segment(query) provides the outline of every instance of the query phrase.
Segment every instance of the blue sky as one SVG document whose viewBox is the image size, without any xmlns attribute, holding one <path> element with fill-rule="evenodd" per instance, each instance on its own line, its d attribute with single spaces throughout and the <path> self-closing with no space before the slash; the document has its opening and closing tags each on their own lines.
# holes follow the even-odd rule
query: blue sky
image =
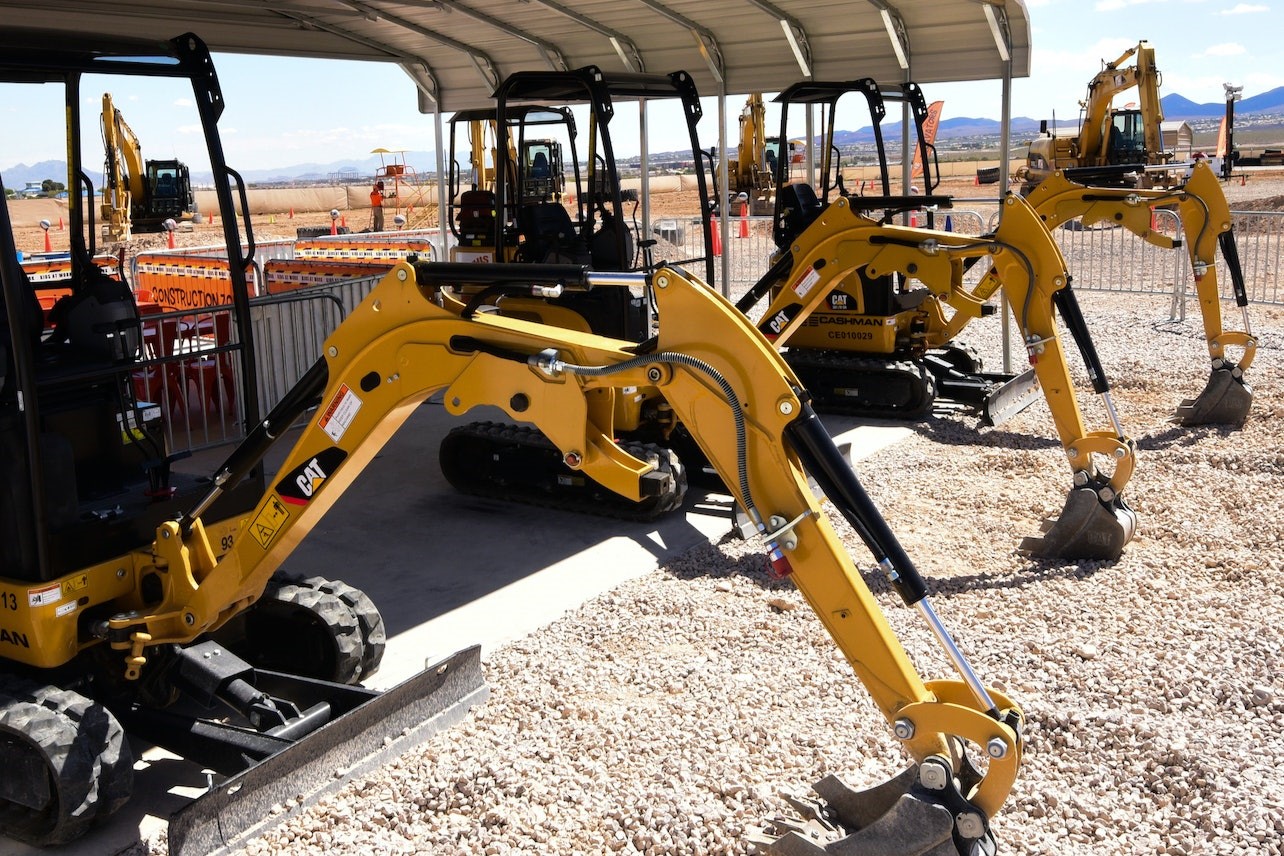
<svg viewBox="0 0 1284 856">
<path fill-rule="evenodd" d="M 1162 94 L 1179 93 L 1197 102 L 1222 101 L 1224 81 L 1243 86 L 1246 97 L 1284 85 L 1277 38 L 1284 30 L 1284 12 L 1272 3 L 1237 0 L 1027 0 L 1033 40 L 1031 77 L 1013 80 L 1013 116 L 1074 118 L 1089 77 L 1142 38 L 1153 44 L 1163 77 Z M 375 148 L 433 150 L 433 118 L 418 113 L 415 91 L 410 79 L 394 64 L 343 62 L 222 54 L 215 57 L 228 108 L 221 126 L 229 163 L 243 170 L 364 158 Z M 177 157 L 195 165 L 205 162 L 189 94 L 149 81 L 126 90 L 120 83 L 112 94 L 149 158 Z M 12 86 L 0 87 L 0 168 L 61 157 L 61 123 L 57 110 L 40 112 L 29 92 L 18 94 Z M 944 119 L 965 116 L 999 118 L 1002 89 L 998 81 L 924 85 L 927 100 L 944 100 Z M 666 123 L 652 119 L 652 151 L 681 147 L 682 136 L 666 138 L 657 133 Z M 707 145 L 715 139 L 717 106 L 707 103 L 700 136 Z M 102 94 L 91 83 L 85 90 L 87 115 L 96 124 Z M 743 95 L 728 96 L 727 113 L 733 142 Z M 638 149 L 619 129 L 616 147 L 627 155 Z M 633 114 L 624 109 L 617 116 L 617 126 Z M 96 142 L 97 133 L 87 126 L 86 137 Z M 96 148 L 86 164 L 97 164 Z"/>
</svg>

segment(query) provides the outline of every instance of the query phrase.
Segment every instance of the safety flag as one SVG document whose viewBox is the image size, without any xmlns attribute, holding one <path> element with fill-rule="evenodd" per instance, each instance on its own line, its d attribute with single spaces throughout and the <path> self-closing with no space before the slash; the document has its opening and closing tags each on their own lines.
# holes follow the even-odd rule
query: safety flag
<svg viewBox="0 0 1284 856">
<path fill-rule="evenodd" d="M 936 136 L 943 107 L 943 101 L 935 101 L 928 106 L 927 115 L 923 127 L 923 138 L 928 145 L 933 144 Z M 923 173 L 922 153 L 920 145 L 915 145 L 912 164 L 911 177 L 917 177 Z"/>
</svg>

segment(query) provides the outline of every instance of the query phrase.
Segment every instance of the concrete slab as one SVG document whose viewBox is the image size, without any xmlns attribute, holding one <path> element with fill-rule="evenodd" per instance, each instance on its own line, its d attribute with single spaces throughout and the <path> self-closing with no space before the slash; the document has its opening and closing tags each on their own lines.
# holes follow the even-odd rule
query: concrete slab
<svg viewBox="0 0 1284 856">
<path fill-rule="evenodd" d="M 691 491 L 682 511 L 648 524 L 616 521 L 459 495 L 445 482 L 436 463 L 438 442 L 457 420 L 431 401 L 416 412 L 285 564 L 289 572 L 340 578 L 366 591 L 381 610 L 390 637 L 382 668 L 368 683 L 385 689 L 418 672 L 426 664 L 471 644 L 480 644 L 484 654 L 546 625 L 595 596 L 729 532 L 733 507 L 729 496 Z M 163 830 L 167 816 L 207 787 L 207 775 L 198 767 L 154 748 L 137 746 L 135 799 L 109 822 L 84 839 L 66 847 L 39 850 L 0 839 L 0 854 L 7 856 L 107 856 L 124 853 Z M 823 417 L 831 433 L 854 462 L 912 433 L 910 427 L 888 423 L 866 424 L 842 417 Z M 274 469 L 289 451 L 287 442 L 268 456 L 268 470 Z M 203 455 L 212 473 L 226 452 Z M 489 418 L 475 410 L 468 418 Z"/>
</svg>

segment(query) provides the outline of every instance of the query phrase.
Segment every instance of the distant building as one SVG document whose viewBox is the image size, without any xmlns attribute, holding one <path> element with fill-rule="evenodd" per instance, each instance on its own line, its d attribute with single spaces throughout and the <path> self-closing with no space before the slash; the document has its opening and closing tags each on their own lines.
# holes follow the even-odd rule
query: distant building
<svg viewBox="0 0 1284 856">
<path fill-rule="evenodd" d="M 44 195 L 43 182 L 33 181 L 28 181 L 22 191 L 20 191 L 20 195 L 25 198 L 32 198 L 39 197 Z"/>
<path fill-rule="evenodd" d="M 1174 159 L 1180 161 L 1189 160 L 1192 154 L 1193 140 L 1193 132 L 1191 127 L 1187 122 L 1179 120 L 1161 122 L 1161 139 L 1163 151 L 1174 152 Z"/>
</svg>

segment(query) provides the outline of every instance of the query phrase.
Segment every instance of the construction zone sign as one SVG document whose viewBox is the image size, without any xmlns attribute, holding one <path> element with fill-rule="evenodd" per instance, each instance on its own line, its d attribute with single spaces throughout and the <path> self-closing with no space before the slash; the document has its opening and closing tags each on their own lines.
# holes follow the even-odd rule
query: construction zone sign
<svg viewBox="0 0 1284 856">
<path fill-rule="evenodd" d="M 140 256 L 135 276 L 138 291 L 149 290 L 152 300 L 167 310 L 197 310 L 232 304 L 232 291 L 228 259 L 177 254 L 150 254 L 145 257 Z"/>
</svg>

